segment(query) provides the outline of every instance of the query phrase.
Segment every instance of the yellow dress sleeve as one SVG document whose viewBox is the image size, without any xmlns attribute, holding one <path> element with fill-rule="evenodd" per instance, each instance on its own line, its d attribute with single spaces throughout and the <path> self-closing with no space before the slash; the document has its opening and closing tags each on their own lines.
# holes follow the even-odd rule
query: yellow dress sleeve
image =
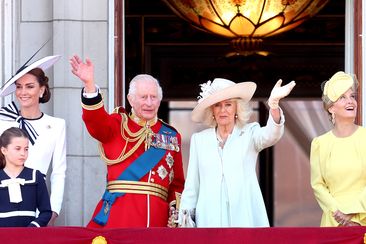
<svg viewBox="0 0 366 244">
<path fill-rule="evenodd" d="M 339 207 L 336 200 L 331 195 L 322 174 L 323 170 L 321 169 L 325 167 L 325 163 L 327 152 L 326 154 L 327 149 L 326 145 L 321 145 L 319 138 L 314 138 L 311 144 L 310 160 L 311 170 L 311 185 L 313 189 L 315 197 L 321 208 L 324 212 L 324 214 L 328 214 L 332 215 L 332 212 L 336 211 Z"/>
<path fill-rule="evenodd" d="M 355 215 L 351 220 L 360 224 L 364 226 L 366 225 L 366 185 L 365 187 L 359 196 L 357 200 L 359 209 L 358 214 Z M 364 142 L 366 134 L 364 128 L 360 128 L 362 129 L 359 129 L 360 136 L 358 146 L 359 146 L 359 150 L 362 155 L 363 161 L 363 167 L 366 168 L 366 152 Z"/>
</svg>

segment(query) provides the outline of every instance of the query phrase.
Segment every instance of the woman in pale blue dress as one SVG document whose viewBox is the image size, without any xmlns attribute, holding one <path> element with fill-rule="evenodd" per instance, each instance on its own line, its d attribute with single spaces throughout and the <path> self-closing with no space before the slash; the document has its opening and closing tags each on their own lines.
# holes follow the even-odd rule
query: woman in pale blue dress
<svg viewBox="0 0 366 244">
<path fill-rule="evenodd" d="M 181 197 L 178 224 L 183 227 L 262 227 L 269 226 L 268 218 L 256 174 L 256 165 L 258 153 L 263 149 L 273 145 L 282 137 L 284 129 L 284 117 L 282 111 L 279 107 L 279 100 L 287 96 L 295 85 L 295 81 L 281 87 L 281 80 L 277 82 L 271 93 L 268 103 L 270 108 L 268 121 L 266 126 L 262 127 L 257 123 L 248 123 L 251 112 L 249 102 L 255 91 L 257 85 L 252 82 L 235 83 L 225 79 L 217 78 L 211 83 L 210 81 L 202 85 L 201 97 L 192 113 L 192 121 L 203 123 L 212 127 L 192 135 L 190 147 L 190 156 L 185 187 Z"/>
</svg>

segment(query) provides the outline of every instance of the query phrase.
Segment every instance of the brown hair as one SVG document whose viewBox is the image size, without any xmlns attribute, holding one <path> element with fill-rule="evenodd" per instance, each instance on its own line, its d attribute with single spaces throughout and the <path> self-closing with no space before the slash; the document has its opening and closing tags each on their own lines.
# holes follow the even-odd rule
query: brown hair
<svg viewBox="0 0 366 244">
<path fill-rule="evenodd" d="M 18 137 L 28 138 L 28 137 L 27 133 L 23 130 L 19 128 L 15 127 L 10 127 L 10 128 L 6 130 L 1 134 L 0 139 L 0 148 L 5 147 L 6 147 L 10 144 L 12 139 Z M 1 151 L 0 149 L 0 169 L 2 169 L 5 167 L 6 163 L 5 157 Z"/>
<path fill-rule="evenodd" d="M 28 72 L 28 74 L 30 74 L 34 75 L 37 79 L 38 82 L 41 88 L 43 85 L 45 88 L 45 90 L 43 96 L 39 98 L 39 102 L 41 103 L 45 103 L 49 101 L 51 97 L 51 94 L 50 89 L 48 83 L 48 78 L 45 74 L 43 70 L 39 68 L 35 68 Z"/>
</svg>

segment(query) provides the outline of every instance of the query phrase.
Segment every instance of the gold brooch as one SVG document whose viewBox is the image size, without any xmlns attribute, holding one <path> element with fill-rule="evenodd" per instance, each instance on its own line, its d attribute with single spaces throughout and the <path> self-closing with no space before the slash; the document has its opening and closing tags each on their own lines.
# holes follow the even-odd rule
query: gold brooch
<svg viewBox="0 0 366 244">
<path fill-rule="evenodd" d="M 105 237 L 101 236 L 99 236 L 95 237 L 92 241 L 92 244 L 107 244 L 107 239 L 106 241 Z"/>
</svg>

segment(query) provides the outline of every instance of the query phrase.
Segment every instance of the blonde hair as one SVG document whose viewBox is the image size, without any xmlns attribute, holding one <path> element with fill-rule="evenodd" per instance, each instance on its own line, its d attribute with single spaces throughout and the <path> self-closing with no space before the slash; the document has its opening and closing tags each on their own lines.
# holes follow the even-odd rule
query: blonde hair
<svg viewBox="0 0 366 244">
<path fill-rule="evenodd" d="M 235 124 L 242 128 L 243 127 L 247 124 L 252 114 L 252 108 L 249 103 L 241 99 L 233 99 L 231 100 L 236 102 L 237 110 L 236 108 L 237 112 L 236 111 L 237 118 L 235 118 Z M 214 119 L 212 107 L 214 105 L 211 105 L 211 106 L 205 109 L 202 123 L 210 127 L 216 127 L 217 123 L 215 119 Z"/>
</svg>

